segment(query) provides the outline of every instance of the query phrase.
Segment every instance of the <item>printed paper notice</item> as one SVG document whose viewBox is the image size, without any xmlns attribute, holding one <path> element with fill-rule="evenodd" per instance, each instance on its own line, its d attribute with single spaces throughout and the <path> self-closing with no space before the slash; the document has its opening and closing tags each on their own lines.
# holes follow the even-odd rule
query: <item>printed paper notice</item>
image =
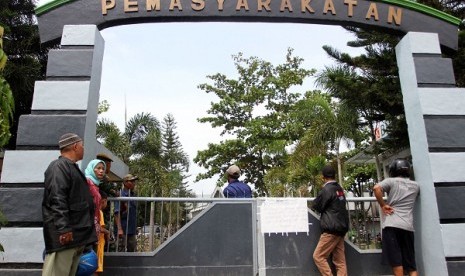
<svg viewBox="0 0 465 276">
<path fill-rule="evenodd" d="M 265 199 L 260 207 L 261 233 L 273 233 L 304 232 L 309 233 L 307 199 L 298 199 L 294 198 L 290 199 L 274 199 Z"/>
</svg>

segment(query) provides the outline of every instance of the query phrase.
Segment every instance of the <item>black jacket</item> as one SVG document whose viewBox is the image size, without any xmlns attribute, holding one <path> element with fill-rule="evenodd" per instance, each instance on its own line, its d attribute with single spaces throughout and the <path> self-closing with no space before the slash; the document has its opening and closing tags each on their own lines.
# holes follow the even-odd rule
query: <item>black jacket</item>
<svg viewBox="0 0 465 276">
<path fill-rule="evenodd" d="M 313 209 L 321 214 L 320 223 L 321 231 L 324 232 L 336 235 L 343 236 L 347 233 L 349 226 L 349 221 L 348 212 L 346 208 L 346 200 L 343 189 L 336 181 L 326 183 L 314 201 L 312 209 Z"/>
<path fill-rule="evenodd" d="M 43 226 L 43 233 L 47 253 L 49 253 L 88 244 L 95 243 L 97 239 L 94 227 L 94 207 L 93 200 L 86 182 L 86 178 L 75 163 L 65 157 L 61 157 L 51 162 L 44 175 L 45 179 L 44 195 L 42 204 Z M 73 231 L 73 241 L 64 246 L 59 243 L 59 235 L 70 231 Z"/>
</svg>

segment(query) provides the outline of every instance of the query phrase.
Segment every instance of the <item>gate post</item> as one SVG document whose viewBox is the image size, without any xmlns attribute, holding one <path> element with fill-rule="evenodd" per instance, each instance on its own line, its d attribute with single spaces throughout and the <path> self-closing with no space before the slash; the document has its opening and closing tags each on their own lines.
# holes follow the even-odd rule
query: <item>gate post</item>
<svg viewBox="0 0 465 276">
<path fill-rule="evenodd" d="M 11 263 L 40 263 L 44 246 L 42 232 L 42 217 L 41 208 L 43 193 L 44 172 L 51 161 L 59 157 L 58 140 L 60 136 L 67 132 L 74 132 L 84 138 L 85 146 L 85 152 L 84 159 L 78 163 L 84 169 L 88 162 L 96 156 L 96 152 L 100 147 L 96 139 L 96 126 L 100 85 L 104 47 L 104 39 L 95 25 L 74 25 L 64 27 L 60 49 L 54 49 L 49 52 L 46 76 L 46 81 L 35 81 L 31 114 L 20 116 L 17 135 L 16 150 L 6 150 L 0 182 L 0 206 L 11 227 L 2 227 L 0 235 L 5 249 L 4 258 L 0 262 Z"/>
<path fill-rule="evenodd" d="M 451 59 L 442 58 L 438 35 L 433 33 L 419 33 L 409 32 L 396 47 L 396 54 L 407 123 L 415 177 L 421 188 L 419 199 L 416 204 L 415 223 L 416 254 L 418 269 L 421 275 L 461 275 L 465 269 L 465 240 L 463 236 L 465 229 L 465 211 L 463 198 L 465 198 L 465 173 L 463 169 L 465 162 L 465 89 L 456 88 Z"/>
</svg>

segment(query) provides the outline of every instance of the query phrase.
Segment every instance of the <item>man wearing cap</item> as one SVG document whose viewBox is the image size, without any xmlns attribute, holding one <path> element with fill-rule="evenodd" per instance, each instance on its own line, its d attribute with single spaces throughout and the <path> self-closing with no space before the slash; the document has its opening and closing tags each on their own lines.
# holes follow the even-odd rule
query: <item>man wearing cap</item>
<svg viewBox="0 0 465 276">
<path fill-rule="evenodd" d="M 241 174 L 240 168 L 236 165 L 231 165 L 226 171 L 227 176 L 228 180 L 228 184 L 227 186 L 223 191 L 223 195 L 227 198 L 251 198 L 252 196 L 251 188 L 246 184 L 243 182 L 238 180 Z"/>
<path fill-rule="evenodd" d="M 313 256 L 316 265 L 321 274 L 325 276 L 333 276 L 332 272 L 328 262 L 328 258 L 332 253 L 332 260 L 337 271 L 337 276 L 346 276 L 347 272 L 345 256 L 344 237 L 348 230 L 349 221 L 348 212 L 346 208 L 346 200 L 344 192 L 341 186 L 336 182 L 335 177 L 336 173 L 334 168 L 327 164 L 322 170 L 322 175 L 324 182 L 323 188 L 318 194 L 313 203 L 312 209 L 321 214 L 320 221 L 321 235 Z"/>
<path fill-rule="evenodd" d="M 119 251 L 134 252 L 136 251 L 136 237 L 137 209 L 137 205 L 135 201 L 124 201 L 118 202 L 118 200 L 115 204 L 115 229 L 119 242 Z M 133 190 L 134 190 L 135 184 L 138 177 L 131 174 L 127 174 L 123 179 L 123 188 L 120 192 L 120 197 L 132 197 L 136 196 Z"/>
<path fill-rule="evenodd" d="M 42 205 L 43 225 L 43 233 L 46 253 L 43 268 L 42 275 L 53 276 L 74 276 L 78 267 L 80 257 L 86 245 L 92 244 L 97 241 L 93 220 L 94 214 L 94 203 L 86 182 L 86 178 L 76 163 L 83 158 L 84 151 L 82 139 L 77 134 L 68 133 L 61 136 L 59 140 L 60 158 L 51 162 L 44 174 L 44 193 Z"/>
</svg>

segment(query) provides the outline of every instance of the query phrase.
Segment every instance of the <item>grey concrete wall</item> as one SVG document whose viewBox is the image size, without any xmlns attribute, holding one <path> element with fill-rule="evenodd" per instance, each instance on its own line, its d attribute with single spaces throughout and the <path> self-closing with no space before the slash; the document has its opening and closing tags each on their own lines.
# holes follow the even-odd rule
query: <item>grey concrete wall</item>
<svg viewBox="0 0 465 276">
<path fill-rule="evenodd" d="M 43 241 L 38 240 L 39 236 L 32 237 L 30 233 L 42 225 L 41 207 L 43 191 L 44 172 L 50 162 L 59 156 L 58 145 L 58 140 L 61 135 L 67 132 L 76 132 L 85 140 L 85 152 L 84 159 L 78 163 L 83 169 L 101 147 L 96 140 L 96 125 L 101 73 L 104 47 L 104 42 L 96 26 L 86 26 L 66 26 L 63 31 L 63 37 L 60 49 L 51 50 L 49 57 L 47 71 L 47 81 L 37 81 L 35 91 L 39 93 L 33 97 L 32 114 L 21 116 L 19 123 L 17 143 L 17 151 L 5 151 L 4 165 L 0 182 L 0 205 L 9 223 L 9 227 L 3 227 L 0 231 L 0 241 L 7 239 L 9 244 L 16 244 L 23 252 L 19 260 L 15 250 L 7 250 L 0 259 L 0 264 L 17 262 L 34 263 L 38 262 L 37 250 L 30 249 L 43 247 Z"/>
<path fill-rule="evenodd" d="M 463 131 L 465 124 L 465 90 L 455 88 L 455 82 L 450 59 L 442 58 L 437 34 L 427 33 L 408 33 L 396 47 L 397 60 L 408 128 L 414 170 L 416 179 L 421 185 L 420 197 L 417 203 L 415 219 L 417 260 L 420 274 L 425 275 L 462 275 L 465 270 L 465 240 L 458 237 L 465 232 L 465 205 L 463 198 L 465 191 L 465 175 L 463 171 L 463 164 L 465 160 L 465 145 L 463 141 Z"/>
<path fill-rule="evenodd" d="M 225 200 L 211 205 L 153 252 L 143 253 L 106 253 L 104 263 L 104 275 L 210 275 L 214 276 L 221 275 L 255 275 L 253 271 L 258 271 L 257 255 L 254 250 L 256 240 L 253 235 L 261 235 L 253 225 L 259 221 L 254 220 L 255 214 L 254 201 L 246 202 L 237 202 Z M 312 256 L 320 235 L 319 220 L 310 212 L 308 218 L 312 226 L 307 233 L 264 234 L 264 254 L 265 258 L 263 275 L 274 275 L 278 276 L 289 275 L 319 275 L 313 261 Z M 381 257 L 380 250 L 358 250 L 346 241 L 346 254 L 348 271 L 349 275 L 369 276 L 390 274 L 390 267 L 381 265 Z M 35 228 L 26 230 L 22 229 L 14 229 L 0 230 L 8 241 L 5 246 L 10 250 L 12 246 L 19 245 L 8 257 L 12 260 L 19 261 L 23 260 L 22 252 L 26 246 L 34 256 L 33 261 L 40 264 L 41 248 L 36 245 L 41 243 L 41 228 Z M 37 269 L 29 270 L 13 270 L 3 269 L 0 262 L 0 274 L 5 276 L 20 275 L 38 275 Z M 18 244 L 14 236 L 26 234 L 34 237 L 24 239 Z"/>
<path fill-rule="evenodd" d="M 105 259 L 105 275 L 152 275 L 156 274 L 163 275 L 253 275 L 253 265 L 254 261 L 253 250 L 253 238 L 252 203 L 217 203 L 206 210 L 192 221 L 182 230 L 172 237 L 153 253 L 145 255 L 126 253 L 108 253 Z"/>
<path fill-rule="evenodd" d="M 42 232 L 42 228 L 1 228 L 0 233 L 1 237 L 0 242 L 3 246 L 5 250 L 5 253 L 1 253 L 4 263 L 24 263 L 24 255 L 29 255 L 29 262 L 34 263 L 43 263 L 42 256 L 44 248 L 44 242 Z M 0 275 L 4 275 L 3 274 L 0 270 Z M 20 239 L 16 238 L 20 235 Z"/>
<path fill-rule="evenodd" d="M 142 275 L 242 275 L 253 275 L 254 256 L 253 251 L 253 235 L 262 233 L 254 233 L 252 224 L 257 223 L 250 218 L 254 217 L 252 203 L 217 203 L 204 211 L 182 230 L 166 242 L 163 246 L 152 253 L 108 253 L 105 258 L 105 275 L 127 275 L 134 273 Z M 318 242 L 320 233 L 319 226 L 319 220 L 309 212 L 309 221 L 312 225 L 308 234 L 304 233 L 264 234 L 265 268 L 261 271 L 268 276 L 273 275 L 279 276 L 288 275 L 318 275 L 318 271 L 312 259 L 313 252 Z M 349 275 L 368 276 L 390 274 L 390 267 L 381 265 L 381 257 L 380 250 L 358 250 L 350 244 L 346 242 L 346 255 Z"/>
<path fill-rule="evenodd" d="M 266 250 L 265 254 L 266 264 L 266 276 L 280 276 L 287 275 L 291 276 L 298 275 L 319 275 L 319 271 L 313 261 L 313 253 L 318 243 L 320 235 L 320 222 L 310 211 L 308 218 L 311 225 L 309 233 L 305 233 L 265 234 L 265 244 Z M 381 250 L 360 250 L 350 243 L 346 241 L 345 246 L 346 259 L 348 275 L 366 276 L 381 275 L 387 275 L 391 273 L 391 267 L 381 264 Z"/>
</svg>

